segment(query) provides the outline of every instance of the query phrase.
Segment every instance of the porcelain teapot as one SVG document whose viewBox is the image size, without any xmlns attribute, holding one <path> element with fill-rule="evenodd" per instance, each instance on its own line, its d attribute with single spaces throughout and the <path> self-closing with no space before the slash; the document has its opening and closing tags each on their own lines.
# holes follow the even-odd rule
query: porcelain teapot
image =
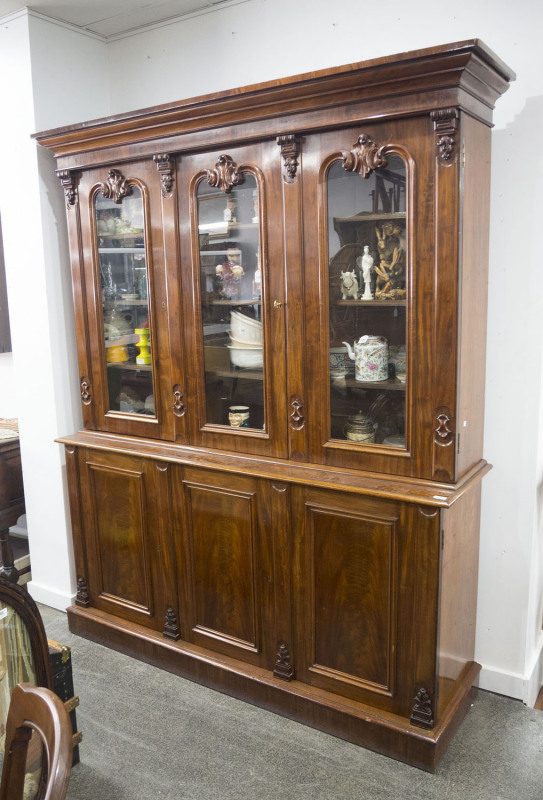
<svg viewBox="0 0 543 800">
<path fill-rule="evenodd" d="M 349 358 L 355 361 L 355 380 L 364 382 L 383 381 L 388 380 L 388 346 L 387 341 L 383 336 L 363 335 L 359 340 L 354 342 L 354 350 L 348 342 L 342 342 L 347 347 Z"/>
</svg>

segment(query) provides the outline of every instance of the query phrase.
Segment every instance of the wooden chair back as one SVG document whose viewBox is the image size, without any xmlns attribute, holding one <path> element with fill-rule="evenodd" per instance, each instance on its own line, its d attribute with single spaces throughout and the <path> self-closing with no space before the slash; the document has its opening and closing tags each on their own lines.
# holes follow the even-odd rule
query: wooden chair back
<svg viewBox="0 0 543 800">
<path fill-rule="evenodd" d="M 68 712 L 59 698 L 51 690 L 26 683 L 15 685 L 11 698 L 6 729 L 6 743 L 0 788 L 0 800 L 23 800 L 24 786 L 28 747 L 32 732 L 36 731 L 43 745 L 42 771 L 43 775 L 37 795 L 38 800 L 64 800 L 67 792 L 71 768 L 73 743 L 71 723 Z"/>
</svg>

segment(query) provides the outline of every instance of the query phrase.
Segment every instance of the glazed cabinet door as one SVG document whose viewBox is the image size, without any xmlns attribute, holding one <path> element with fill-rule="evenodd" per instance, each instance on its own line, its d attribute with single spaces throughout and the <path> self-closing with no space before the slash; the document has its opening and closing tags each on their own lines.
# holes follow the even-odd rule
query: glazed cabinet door
<svg viewBox="0 0 543 800">
<path fill-rule="evenodd" d="M 83 260 L 83 274 L 76 297 L 88 326 L 83 338 L 88 342 L 86 355 L 87 369 L 82 368 L 82 401 L 87 410 L 86 425 L 100 430 L 156 438 L 173 438 L 171 358 L 168 325 L 160 175 L 152 159 L 145 161 L 128 163 L 115 167 L 89 170 L 82 175 L 79 187 L 79 197 Z"/>
<path fill-rule="evenodd" d="M 179 560 L 180 621 L 183 639 L 212 651 L 267 669 L 272 669 L 276 650 L 274 591 L 274 551 L 272 525 L 274 506 L 273 490 L 265 480 L 188 468 L 178 470 L 175 482 L 175 503 L 183 512 L 183 530 Z"/>
<path fill-rule="evenodd" d="M 178 608 L 174 572 L 174 513 L 171 508 L 170 488 L 171 468 L 168 464 L 135 457 L 88 450 L 67 449 L 67 463 L 78 586 L 77 605 L 89 606 L 158 631 L 164 631 L 166 618 Z"/>
<path fill-rule="evenodd" d="M 306 415 L 312 459 L 335 466 L 422 477 L 454 477 L 454 436 L 450 427 L 456 396 L 456 344 L 458 253 L 454 238 L 444 236 L 454 223 L 458 198 L 458 163 L 445 164 L 446 186 L 443 190 L 442 170 L 430 115 L 426 117 L 361 126 L 307 137 L 303 145 L 305 296 L 307 320 L 307 351 L 313 353 L 307 379 Z"/>
<path fill-rule="evenodd" d="M 404 717 L 411 717 L 414 696 L 423 688 L 435 702 L 440 525 L 438 512 L 413 505 L 325 490 L 299 488 L 293 490 L 295 543 L 294 563 L 295 621 L 295 659 L 297 679 L 356 701 L 376 706 Z"/>
<path fill-rule="evenodd" d="M 197 445 L 247 453 L 283 456 L 287 453 L 286 441 L 284 276 L 283 270 L 280 151 L 274 143 L 258 143 L 253 145 L 181 158 L 178 172 L 181 249 L 185 324 L 183 334 L 190 378 L 186 385 L 187 409 L 191 441 Z"/>
</svg>

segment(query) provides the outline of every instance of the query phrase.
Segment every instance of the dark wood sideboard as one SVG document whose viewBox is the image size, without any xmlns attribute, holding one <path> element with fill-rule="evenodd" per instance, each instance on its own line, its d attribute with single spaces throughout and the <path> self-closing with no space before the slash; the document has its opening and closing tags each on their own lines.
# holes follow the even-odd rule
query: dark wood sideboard
<svg viewBox="0 0 543 800">
<path fill-rule="evenodd" d="M 25 501 L 19 438 L 15 428 L 9 438 L 0 438 L 0 557 L 1 561 L 0 574 L 16 583 L 20 574 L 14 564 L 14 557 L 9 535 L 9 530 L 25 512 Z M 0 420 L 0 432 L 7 432 L 7 427 L 2 425 Z"/>
<path fill-rule="evenodd" d="M 491 125 L 493 105 L 514 77 L 506 65 L 477 39 L 284 79 L 36 134 L 37 141 L 54 153 L 65 194 L 73 277 L 84 430 L 64 438 L 77 576 L 77 599 L 68 611 L 71 630 L 168 670 L 427 770 L 434 769 L 472 701 L 480 667 L 474 660 L 481 479 L 489 468 L 482 454 L 483 431 Z"/>
</svg>

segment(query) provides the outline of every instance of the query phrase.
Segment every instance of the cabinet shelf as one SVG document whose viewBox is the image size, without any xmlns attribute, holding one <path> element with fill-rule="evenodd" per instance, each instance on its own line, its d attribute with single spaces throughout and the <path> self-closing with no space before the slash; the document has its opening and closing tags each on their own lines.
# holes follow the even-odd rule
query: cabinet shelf
<svg viewBox="0 0 543 800">
<path fill-rule="evenodd" d="M 146 371 L 148 372 L 152 371 L 152 365 L 142 365 L 131 362 L 107 362 L 107 369 L 113 369 L 133 371 Z"/>
<path fill-rule="evenodd" d="M 228 306 L 233 307 L 242 306 L 246 307 L 249 306 L 262 306 L 262 300 L 237 300 L 217 299 L 214 299 L 206 301 L 205 305 L 209 305 Z"/>
<path fill-rule="evenodd" d="M 234 368 L 215 369 L 206 371 L 206 375 L 223 378 L 238 378 L 257 381 L 263 381 L 264 376 L 262 369 L 245 369 L 232 367 Z"/>
<path fill-rule="evenodd" d="M 341 387 L 377 390 L 394 391 L 404 392 L 406 388 L 406 383 L 396 379 L 381 381 L 358 381 L 354 378 L 340 377 L 331 376 L 332 385 Z"/>
<path fill-rule="evenodd" d="M 361 222 L 380 222 L 406 219 L 406 212 L 370 212 L 368 213 L 361 213 L 351 217 L 341 218 L 340 217 L 334 218 L 334 223 L 347 223 L 358 224 Z"/>
<path fill-rule="evenodd" d="M 143 256 L 145 259 L 145 249 L 143 245 L 140 247 L 100 247 L 98 251 L 100 255 L 114 255 L 121 254 L 130 255 L 137 254 Z"/>
<path fill-rule="evenodd" d="M 364 307 L 368 308 L 375 307 L 407 307 L 407 300 L 376 300 L 368 301 L 348 299 L 346 300 L 331 301 L 331 305 L 336 306 L 343 306 Z"/>
</svg>

